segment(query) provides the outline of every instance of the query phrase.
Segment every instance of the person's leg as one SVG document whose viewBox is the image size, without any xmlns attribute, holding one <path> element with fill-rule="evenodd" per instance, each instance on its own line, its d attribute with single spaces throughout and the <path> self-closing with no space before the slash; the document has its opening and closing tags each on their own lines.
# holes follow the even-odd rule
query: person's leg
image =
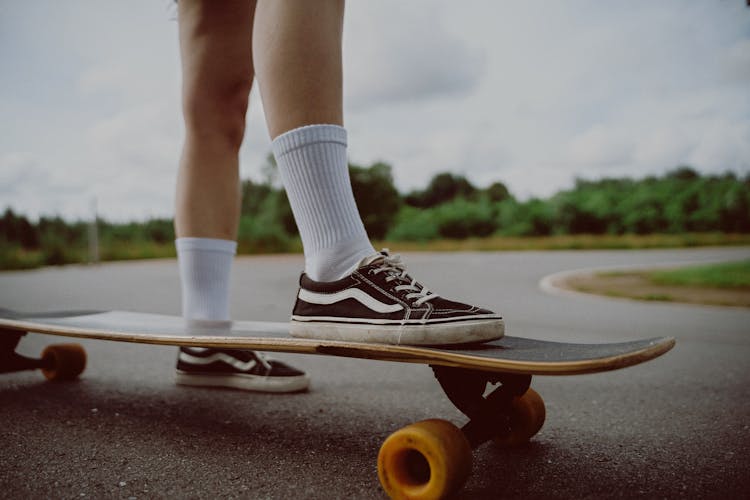
<svg viewBox="0 0 750 500">
<path fill-rule="evenodd" d="M 235 251 L 240 202 L 238 153 L 243 139 L 249 94 L 254 77 L 251 42 L 255 2 L 246 0 L 231 0 L 220 2 L 205 0 L 183 0 L 178 3 L 179 35 L 182 65 L 183 109 L 185 137 L 177 181 L 175 225 L 183 288 L 183 314 L 188 319 L 229 321 L 229 283 L 232 261 Z"/>
<path fill-rule="evenodd" d="M 345 131 L 342 126 L 342 50 L 343 0 L 258 0 L 253 37 L 255 68 L 275 156 L 302 239 L 305 255 L 305 273 L 302 277 L 290 328 L 292 335 L 312 338 L 397 343 L 438 344 L 483 341 L 502 337 L 504 328 L 502 318 L 489 310 L 443 299 L 409 277 L 402 262 L 395 256 L 376 254 L 369 241 L 357 209 L 348 175 Z"/>
<path fill-rule="evenodd" d="M 256 70 L 269 132 L 272 138 L 300 126 L 315 124 L 330 124 L 343 126 L 342 71 L 342 38 L 344 7 L 344 0 L 326 0 L 311 2 L 304 0 L 259 0 L 256 13 L 256 22 L 253 34 L 253 44 Z"/>
<path fill-rule="evenodd" d="M 346 132 L 343 127 L 342 72 L 342 33 L 344 0 L 307 1 L 303 0 L 258 0 L 253 41 L 255 68 L 269 131 L 281 178 L 285 186 L 304 246 L 306 273 L 318 281 L 333 281 L 351 273 L 363 258 L 376 254 L 368 238 L 357 209 L 349 179 L 346 149 Z"/>
<path fill-rule="evenodd" d="M 240 202 L 238 155 L 244 134 L 247 105 L 254 76 L 252 56 L 252 31 L 255 2 L 247 0 L 225 0 L 218 2 L 207 0 L 183 0 L 178 3 L 179 34 L 182 64 L 183 110 L 185 126 L 185 137 L 178 178 L 175 225 L 178 237 L 204 237 L 231 240 L 236 239 Z"/>
<path fill-rule="evenodd" d="M 183 315 L 194 333 L 228 333 L 230 325 L 229 288 L 240 208 L 239 151 L 243 138 L 248 100 L 254 75 L 252 56 L 252 34 L 255 2 L 251 0 L 179 0 L 178 5 L 179 33 L 183 79 L 183 112 L 185 124 L 185 140 L 178 173 L 175 225 L 182 291 Z M 307 387 L 308 379 L 302 372 L 249 351 L 182 348 L 178 359 L 176 383 L 187 385 L 221 386 L 272 392 L 296 391 Z"/>
</svg>

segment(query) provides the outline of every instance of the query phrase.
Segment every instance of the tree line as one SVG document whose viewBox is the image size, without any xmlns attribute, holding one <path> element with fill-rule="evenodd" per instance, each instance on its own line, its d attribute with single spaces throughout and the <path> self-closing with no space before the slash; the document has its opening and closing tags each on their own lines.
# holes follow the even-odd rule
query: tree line
<svg viewBox="0 0 750 500">
<path fill-rule="evenodd" d="M 443 238 L 456 239 L 492 236 L 539 236 L 573 234 L 639 234 L 703 232 L 750 233 L 750 175 L 743 179 L 734 174 L 702 175 L 686 165 L 660 176 L 651 176 L 639 179 L 609 178 L 598 180 L 578 179 L 573 187 L 546 198 L 517 199 L 501 181 L 485 187 L 477 187 L 464 176 L 446 172 L 435 175 L 423 189 L 402 194 L 395 188 L 390 164 L 378 162 L 368 166 L 349 165 L 350 177 L 358 207 L 370 237 L 377 240 L 400 241 L 425 241 Z M 6 268 L 61 264 L 87 260 L 89 223 L 83 221 L 69 222 L 59 217 L 42 217 L 34 222 L 8 208 L 0 220 L 0 267 Z M 302 248 L 286 194 L 274 181 L 275 170 L 271 158 L 263 170 L 267 178 L 261 182 L 246 180 L 242 182 L 242 201 L 238 241 L 240 253 L 296 251 Z M 97 225 L 102 260 L 151 257 L 170 255 L 174 232 L 170 218 L 118 224 L 99 219 Z"/>
</svg>

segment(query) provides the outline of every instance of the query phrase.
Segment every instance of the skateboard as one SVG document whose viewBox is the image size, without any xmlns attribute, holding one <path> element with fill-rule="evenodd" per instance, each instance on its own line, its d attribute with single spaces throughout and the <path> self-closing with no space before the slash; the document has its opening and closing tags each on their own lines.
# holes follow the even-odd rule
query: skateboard
<svg viewBox="0 0 750 500">
<path fill-rule="evenodd" d="M 162 345 L 242 349 L 349 357 L 430 365 L 437 380 L 448 398 L 469 420 L 460 428 L 446 420 L 432 419 L 415 423 L 394 432 L 382 443 L 377 462 L 380 483 L 391 498 L 443 498 L 459 491 L 471 473 L 471 450 L 491 440 L 499 446 L 516 446 L 527 442 L 542 428 L 545 418 L 545 407 L 542 397 L 530 387 L 532 375 L 572 375 L 610 371 L 646 362 L 668 352 L 675 344 L 674 338 L 662 337 L 617 343 L 591 344 L 564 343 L 509 336 L 488 343 L 429 347 L 302 339 L 289 337 L 287 323 L 235 321 L 230 336 L 197 336 L 188 334 L 180 317 L 121 311 L 68 311 L 32 314 L 0 309 L 0 374 L 39 368 L 48 380 L 74 380 L 85 370 L 86 354 L 79 344 L 48 345 L 39 359 L 25 357 L 15 352 L 19 340 L 27 333 L 41 333 L 67 337 Z"/>
</svg>

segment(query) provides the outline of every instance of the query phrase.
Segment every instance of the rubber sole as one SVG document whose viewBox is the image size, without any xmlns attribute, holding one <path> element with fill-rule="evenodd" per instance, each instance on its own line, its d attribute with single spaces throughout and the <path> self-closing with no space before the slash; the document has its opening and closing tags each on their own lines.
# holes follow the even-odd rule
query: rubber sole
<svg viewBox="0 0 750 500">
<path fill-rule="evenodd" d="M 175 384 L 180 385 L 198 387 L 219 387 L 266 393 L 286 393 L 306 391 L 309 387 L 311 381 L 307 375 L 303 375 L 283 377 L 271 377 L 243 374 L 220 375 L 210 374 L 190 373 L 177 370 L 175 376 Z"/>
<path fill-rule="evenodd" d="M 471 320 L 421 325 L 379 325 L 344 323 L 329 322 L 301 321 L 291 320 L 290 325 L 290 335 L 297 338 L 388 344 L 395 345 L 450 345 L 485 342 L 502 338 L 504 334 L 504 323 L 501 318 L 491 320 Z"/>
</svg>

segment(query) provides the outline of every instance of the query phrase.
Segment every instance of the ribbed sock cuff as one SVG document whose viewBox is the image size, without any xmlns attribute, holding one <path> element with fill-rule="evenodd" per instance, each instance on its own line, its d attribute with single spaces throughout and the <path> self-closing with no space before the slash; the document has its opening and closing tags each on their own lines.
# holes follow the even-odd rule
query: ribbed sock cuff
<svg viewBox="0 0 750 500">
<path fill-rule="evenodd" d="M 361 259 L 361 254 L 374 253 L 359 214 L 353 194 L 347 162 L 347 132 L 342 126 L 322 124 L 306 126 L 291 130 L 277 137 L 272 145 L 279 169 L 300 234 L 305 252 L 306 272 L 314 279 L 336 280 L 357 264 L 353 259 Z"/>
<path fill-rule="evenodd" d="M 229 240 L 209 238 L 187 237 L 183 237 L 175 239 L 175 244 L 178 252 L 183 251 L 197 250 L 212 251 L 235 254 L 237 249 L 237 242 Z"/>
<path fill-rule="evenodd" d="M 346 129 L 337 125 L 319 124 L 317 125 L 308 125 L 293 129 L 278 136 L 273 140 L 272 145 L 273 152 L 277 160 L 290 152 L 300 148 L 315 144 L 332 143 L 347 147 L 347 134 Z"/>
<path fill-rule="evenodd" d="M 227 321 L 230 319 L 229 294 L 232 261 L 236 252 L 236 242 L 228 240 L 205 238 L 178 238 L 175 242 L 177 250 L 180 273 L 182 296 L 182 307 L 183 317 L 187 320 Z"/>
</svg>

